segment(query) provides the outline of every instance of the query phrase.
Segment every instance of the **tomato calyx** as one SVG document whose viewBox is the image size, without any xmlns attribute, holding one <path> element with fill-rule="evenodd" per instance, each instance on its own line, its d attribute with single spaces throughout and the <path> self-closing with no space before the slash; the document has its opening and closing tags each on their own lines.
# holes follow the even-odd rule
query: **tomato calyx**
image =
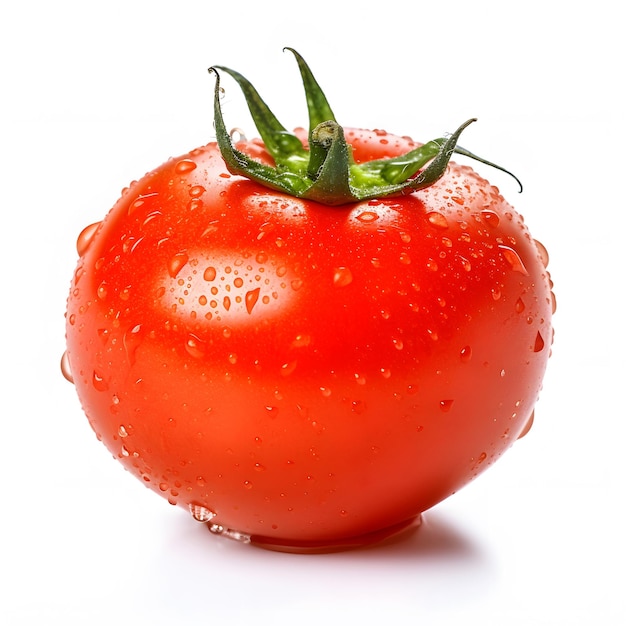
<svg viewBox="0 0 626 626">
<path fill-rule="evenodd" d="M 213 66 L 208 70 L 216 76 L 214 96 L 214 119 L 218 146 L 228 169 L 232 174 L 241 175 L 279 192 L 333 206 L 385 197 L 405 195 L 432 185 L 443 176 L 453 153 L 463 155 L 500 170 L 512 176 L 523 190 L 520 181 L 509 171 L 460 147 L 457 143 L 461 133 L 477 118 L 471 118 L 462 124 L 449 136 L 432 140 L 401 156 L 374 160 L 359 164 L 355 163 L 343 129 L 338 123 L 325 95 L 302 56 L 291 48 L 285 48 L 293 53 L 298 64 L 305 92 L 309 118 L 308 149 L 295 134 L 286 130 L 260 96 L 256 89 L 242 74 L 224 66 Z M 224 121 L 221 106 L 221 87 L 219 70 L 229 74 L 241 88 L 251 115 L 267 151 L 274 160 L 275 167 L 257 161 L 234 146 Z"/>
</svg>

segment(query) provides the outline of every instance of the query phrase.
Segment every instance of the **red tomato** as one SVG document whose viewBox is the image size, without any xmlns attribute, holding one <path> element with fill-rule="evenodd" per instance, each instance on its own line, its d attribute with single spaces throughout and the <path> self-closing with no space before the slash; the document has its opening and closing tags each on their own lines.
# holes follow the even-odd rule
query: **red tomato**
<svg viewBox="0 0 626 626">
<path fill-rule="evenodd" d="M 417 521 L 421 513 L 458 490 L 495 461 L 529 426 L 550 352 L 553 303 L 545 249 L 534 241 L 522 219 L 492 185 L 468 167 L 450 163 L 445 176 L 428 188 L 401 197 L 355 202 L 335 208 L 289 196 L 228 172 L 215 142 L 165 163 L 125 190 L 104 221 L 85 229 L 78 240 L 79 261 L 68 302 L 66 365 L 93 430 L 123 467 L 154 491 L 207 523 L 213 531 L 261 545 L 298 551 L 363 544 Z M 402 154 L 418 144 L 380 131 L 345 130 L 357 162 Z M 259 141 L 241 142 L 238 149 L 271 163 Z"/>
</svg>

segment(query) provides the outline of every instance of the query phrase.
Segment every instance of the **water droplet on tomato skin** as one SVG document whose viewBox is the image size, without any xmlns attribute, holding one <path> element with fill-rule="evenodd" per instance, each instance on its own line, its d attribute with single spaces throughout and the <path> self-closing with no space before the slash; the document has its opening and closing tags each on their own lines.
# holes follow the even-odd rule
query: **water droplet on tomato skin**
<svg viewBox="0 0 626 626">
<path fill-rule="evenodd" d="M 521 258 L 517 252 L 513 248 L 503 245 L 499 245 L 498 247 L 502 253 L 503 257 L 514 271 L 521 273 L 528 276 L 529 274 Z"/>
<path fill-rule="evenodd" d="M 185 348 L 188 354 L 193 357 L 198 359 L 203 358 L 206 353 L 206 345 L 204 341 L 203 341 L 194 334 L 190 333 L 187 338 L 185 344 Z"/>
<path fill-rule="evenodd" d="M 101 223 L 100 221 L 89 225 L 82 230 L 77 238 L 76 247 L 79 257 L 82 257 L 86 252 L 92 241 Z"/>
<path fill-rule="evenodd" d="M 95 389 L 99 391 L 107 391 L 109 387 L 108 382 L 101 373 L 94 369 L 92 376 L 92 383 Z"/>
<path fill-rule="evenodd" d="M 549 262 L 549 255 L 547 250 L 545 246 L 539 241 L 535 239 L 534 242 L 538 252 L 543 265 L 547 269 Z"/>
<path fill-rule="evenodd" d="M 460 354 L 460 358 L 463 363 L 466 363 L 470 361 L 472 356 L 472 350 L 470 346 L 465 346 L 461 349 Z"/>
<path fill-rule="evenodd" d="M 193 198 L 197 198 L 201 196 L 205 193 L 206 189 L 202 186 L 200 185 L 196 185 L 191 187 L 189 191 L 189 195 Z"/>
<path fill-rule="evenodd" d="M 482 210 L 480 214 L 485 223 L 495 228 L 499 225 L 500 219 L 496 213 L 490 210 L 486 209 Z"/>
<path fill-rule="evenodd" d="M 194 161 L 187 159 L 183 159 L 178 162 L 175 166 L 176 173 L 181 174 L 185 174 L 190 172 L 196 169 L 197 165 Z"/>
<path fill-rule="evenodd" d="M 339 267 L 335 268 L 333 276 L 333 285 L 336 287 L 344 287 L 352 283 L 353 277 L 351 270 L 347 267 Z"/>
<path fill-rule="evenodd" d="M 74 379 L 71 370 L 70 366 L 69 355 L 67 351 L 65 351 L 61 358 L 60 366 L 62 374 L 67 381 L 74 384 Z"/>
<path fill-rule="evenodd" d="M 186 265 L 189 259 L 187 252 L 179 252 L 169 259 L 167 266 L 168 272 L 171 278 L 176 278 L 176 277 L 184 266 Z"/>
<path fill-rule="evenodd" d="M 533 410 L 522 430 L 518 436 L 518 439 L 520 439 L 527 435 L 529 431 L 530 431 L 534 422 L 535 411 Z"/>
<path fill-rule="evenodd" d="M 371 223 L 379 219 L 379 216 L 375 212 L 369 211 L 364 211 L 355 217 L 355 218 L 363 223 Z"/>
<path fill-rule="evenodd" d="M 441 400 L 439 404 L 440 408 L 442 412 L 446 413 L 450 411 L 454 402 L 454 400 L 447 399 L 445 400 Z"/>
<path fill-rule="evenodd" d="M 448 222 L 446 218 L 443 214 L 436 211 L 432 211 L 427 214 L 427 218 L 430 224 L 440 229 L 447 229 L 449 226 Z"/>
<path fill-rule="evenodd" d="M 141 325 L 136 325 L 129 329 L 124 333 L 123 340 L 123 344 L 130 366 L 134 365 L 136 361 L 136 352 L 143 339 L 141 332 Z"/>
<path fill-rule="evenodd" d="M 190 504 L 189 507 L 190 512 L 194 520 L 201 523 L 206 523 L 210 521 L 216 517 L 216 513 L 210 509 L 201 505 L 195 504 Z"/>
<path fill-rule="evenodd" d="M 545 343 L 543 338 L 540 332 L 538 331 L 536 335 L 533 351 L 537 353 L 543 350 Z"/>
<path fill-rule="evenodd" d="M 245 303 L 248 314 L 252 314 L 252 312 L 259 298 L 260 288 L 256 288 L 249 291 L 245 294 Z"/>
</svg>

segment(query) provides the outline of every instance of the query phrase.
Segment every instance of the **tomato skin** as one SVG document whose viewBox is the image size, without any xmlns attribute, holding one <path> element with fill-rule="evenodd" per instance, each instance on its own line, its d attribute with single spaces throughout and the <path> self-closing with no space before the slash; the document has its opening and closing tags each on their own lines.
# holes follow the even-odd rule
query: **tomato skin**
<svg viewBox="0 0 626 626">
<path fill-rule="evenodd" d="M 520 217 L 495 188 L 469 168 L 451 162 L 446 175 L 433 186 L 407 196 L 332 207 L 285 196 L 228 173 L 215 143 L 167 162 L 128 187 L 101 224 L 86 231 L 79 241 L 81 256 L 67 304 L 67 354 L 77 392 L 92 427 L 114 457 L 135 476 L 174 505 L 203 507 L 215 513 L 215 522 L 243 533 L 296 543 L 300 541 L 333 542 L 379 530 L 412 518 L 458 490 L 492 463 L 521 435 L 533 412 L 550 351 L 553 298 L 543 255 Z M 376 131 L 345 130 L 357 161 L 401 154 L 416 146 L 411 140 Z M 239 145 L 255 158 L 268 159 L 258 141 Z"/>
</svg>

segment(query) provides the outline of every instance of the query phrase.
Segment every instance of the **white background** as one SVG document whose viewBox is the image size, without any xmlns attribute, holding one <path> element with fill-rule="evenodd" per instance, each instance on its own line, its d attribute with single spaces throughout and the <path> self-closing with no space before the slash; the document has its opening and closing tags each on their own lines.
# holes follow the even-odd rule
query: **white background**
<svg viewBox="0 0 626 626">
<path fill-rule="evenodd" d="M 624 181 L 624 48 L 619 3 L 604 1 L 371 3 L 309 2 L 110 1 L 100 2 L 5 2 L 0 10 L 0 242 L 2 347 L 0 457 L 3 511 L 0 523 L 0 622 L 9 625 L 189 624 L 304 625 L 314 624 L 615 625 L 626 623 L 624 517 L 625 349 L 622 296 L 625 284 L 626 191 Z M 270 553 L 219 539 L 143 487 L 113 462 L 90 430 L 71 385 L 60 376 L 59 360 L 64 348 L 64 306 L 76 260 L 75 239 L 82 227 L 103 217 L 126 184 L 170 157 L 212 140 L 212 63 L 235 67 L 252 80 L 288 128 L 307 123 L 296 62 L 281 47 L 297 48 L 312 66 L 342 123 L 349 126 L 378 127 L 424 140 L 440 136 L 473 115 L 480 119 L 464 135 L 463 145 L 512 169 L 526 184 L 522 195 L 505 175 L 479 166 L 524 215 L 533 235 L 548 246 L 558 302 L 555 346 L 533 430 L 480 479 L 426 514 L 424 527 L 408 540 L 385 547 L 334 555 L 300 556 Z M 232 83 L 225 102 L 227 126 L 246 125 L 242 97 Z"/>
</svg>

